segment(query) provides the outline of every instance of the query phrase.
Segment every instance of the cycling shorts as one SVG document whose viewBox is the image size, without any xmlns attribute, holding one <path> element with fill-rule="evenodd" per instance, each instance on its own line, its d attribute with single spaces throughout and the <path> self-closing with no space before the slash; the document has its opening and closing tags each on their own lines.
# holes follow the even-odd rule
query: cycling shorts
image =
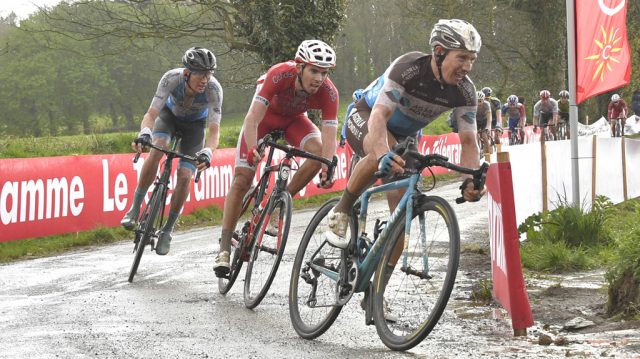
<svg viewBox="0 0 640 359">
<path fill-rule="evenodd" d="M 553 113 L 549 113 L 541 112 L 540 115 L 540 121 L 539 125 L 542 127 L 543 127 L 547 126 L 549 122 L 553 117 Z"/>
<path fill-rule="evenodd" d="M 559 112 L 559 121 L 562 122 L 569 124 L 570 120 L 570 116 L 568 112 Z"/>
<path fill-rule="evenodd" d="M 321 137 L 319 129 L 304 113 L 291 116 L 284 116 L 268 110 L 258 127 L 257 139 L 260 139 L 269 133 L 276 130 L 283 130 L 285 134 L 285 139 L 289 145 L 303 149 L 306 143 L 309 139 Z M 247 160 L 248 148 L 244 138 L 244 131 L 241 131 L 237 142 L 236 153 L 235 166 L 255 170 L 257 166 L 251 166 Z"/>
<path fill-rule="evenodd" d="M 363 158 L 366 154 L 364 150 L 364 139 L 368 133 L 368 121 L 371 114 L 371 110 L 367 105 L 365 100 L 362 99 L 357 101 L 351 113 L 348 117 L 346 135 L 347 141 L 354 153 Z M 388 134 L 392 135 L 398 143 L 410 136 L 404 136 L 395 134 L 387 129 Z M 416 134 L 410 137 L 417 138 L 417 131 Z"/>
<path fill-rule="evenodd" d="M 517 128 L 520 122 L 520 119 L 517 119 L 509 118 L 508 122 L 508 126 L 510 130 L 514 129 L 516 126 Z"/>
<path fill-rule="evenodd" d="M 182 133 L 182 139 L 179 148 L 180 152 L 187 155 L 194 156 L 197 152 L 203 148 L 206 124 L 206 120 L 200 121 L 182 121 L 178 120 L 168 107 L 164 106 L 154 123 L 153 132 L 153 138 L 162 138 L 169 142 L 176 132 Z M 189 168 L 194 173 L 196 169 L 195 162 L 183 159 L 179 160 L 179 167 Z"/>
</svg>

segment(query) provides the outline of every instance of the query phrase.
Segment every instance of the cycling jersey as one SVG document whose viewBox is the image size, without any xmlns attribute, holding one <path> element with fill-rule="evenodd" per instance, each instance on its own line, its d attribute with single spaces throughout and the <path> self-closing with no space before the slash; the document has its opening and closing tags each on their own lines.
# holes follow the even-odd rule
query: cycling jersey
<svg viewBox="0 0 640 359">
<path fill-rule="evenodd" d="M 558 101 L 557 102 L 558 108 L 558 112 L 567 113 L 569 113 L 569 109 L 570 105 L 568 100 L 565 102 L 561 100 L 560 100 Z"/>
<path fill-rule="evenodd" d="M 482 105 L 477 106 L 477 129 L 479 130 L 486 129 L 487 125 L 487 119 L 486 114 L 487 112 L 491 112 L 491 106 L 489 102 L 487 101 L 483 101 Z"/>
<path fill-rule="evenodd" d="M 432 56 L 421 52 L 411 52 L 397 58 L 381 76 L 370 84 L 364 91 L 364 98 L 368 107 L 372 109 L 374 105 L 382 105 L 391 109 L 392 115 L 387 124 L 388 130 L 395 135 L 406 136 L 413 136 L 421 129 L 437 118 L 441 114 L 452 108 L 454 112 L 454 118 L 457 119 L 460 131 L 476 131 L 476 105 L 475 86 L 467 76 L 456 85 L 442 85 L 436 79 L 431 68 L 431 60 Z"/>
<path fill-rule="evenodd" d="M 625 117 L 628 110 L 625 101 L 622 99 L 618 100 L 620 101 L 614 102 L 610 102 L 608 106 L 608 118 L 611 119 L 616 119 L 621 117 Z"/>
<path fill-rule="evenodd" d="M 268 110 L 284 116 L 293 116 L 304 113 L 310 109 L 317 109 L 322 110 L 322 120 L 337 125 L 338 101 L 338 92 L 331 80 L 327 78 L 315 94 L 308 96 L 296 96 L 295 85 L 298 75 L 298 70 L 294 61 L 289 61 L 272 66 L 265 75 L 261 76 L 258 80 L 258 90 L 253 100 L 268 106 Z"/>
<path fill-rule="evenodd" d="M 492 122 L 492 127 L 496 127 L 497 126 L 501 127 L 503 125 L 501 124 L 497 124 L 497 113 L 500 109 L 501 112 L 502 107 L 500 99 L 499 99 L 495 97 L 489 97 L 488 100 L 491 106 Z"/>
<path fill-rule="evenodd" d="M 219 124 L 221 117 L 221 108 L 223 96 L 222 88 L 217 80 L 212 75 L 203 93 L 197 93 L 194 98 L 185 96 L 185 89 L 187 85 L 187 78 L 184 74 L 184 68 L 177 68 L 168 71 L 164 74 L 159 83 L 150 107 L 160 111 L 166 106 L 179 121 L 204 121 Z"/>
<path fill-rule="evenodd" d="M 525 107 L 520 103 L 515 104 L 517 105 L 512 106 L 507 103 L 505 103 L 502 109 L 502 113 L 508 118 L 508 128 L 512 129 L 518 126 L 518 125 L 521 120 L 526 123 L 526 116 Z"/>
<path fill-rule="evenodd" d="M 264 117 L 258 126 L 257 138 L 261 138 L 271 131 L 279 129 L 285 131 L 285 140 L 291 145 L 302 149 L 310 138 L 317 138 L 321 136 L 320 131 L 307 116 L 306 111 L 310 109 L 318 109 L 322 111 L 322 124 L 332 126 L 337 126 L 337 117 L 339 102 L 337 89 L 328 77 L 315 94 L 309 95 L 296 93 L 295 86 L 298 76 L 298 71 L 294 60 L 274 65 L 263 75 L 258 80 L 254 100 L 268 106 Z M 256 169 L 247 162 L 248 147 L 245 141 L 243 131 L 240 131 L 236 154 L 236 166 Z"/>
<path fill-rule="evenodd" d="M 544 101 L 540 100 L 534 105 L 533 113 L 534 117 L 538 117 L 542 113 L 558 113 L 558 102 L 554 99 L 549 97 L 548 101 Z"/>
</svg>

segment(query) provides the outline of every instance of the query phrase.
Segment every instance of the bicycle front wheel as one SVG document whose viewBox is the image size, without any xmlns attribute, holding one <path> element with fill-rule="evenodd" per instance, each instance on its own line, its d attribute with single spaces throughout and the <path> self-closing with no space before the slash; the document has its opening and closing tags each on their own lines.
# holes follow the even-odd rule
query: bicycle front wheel
<svg viewBox="0 0 640 359">
<path fill-rule="evenodd" d="M 159 226 L 159 215 L 163 201 L 164 185 L 159 183 L 155 188 L 148 204 L 145 208 L 135 231 L 137 242 L 134 249 L 134 260 L 130 269 L 128 281 L 132 282 L 134 277 L 137 272 L 142 255 L 145 249 L 155 235 L 157 227 Z"/>
<path fill-rule="evenodd" d="M 373 284 L 373 317 L 377 331 L 383 343 L 393 350 L 407 350 L 419 344 L 432 330 L 443 313 L 453 288 L 459 262 L 460 248 L 460 235 L 456 217 L 452 208 L 444 199 L 433 196 L 423 196 L 414 210 L 414 217 L 411 222 L 410 233 L 405 234 L 405 215 L 395 222 L 383 250 L 383 256 L 378 265 Z"/>
<path fill-rule="evenodd" d="M 337 286 L 341 263 L 341 250 L 328 244 L 322 233 L 326 228 L 326 218 L 329 212 L 338 203 L 338 197 L 325 203 L 315 214 L 301 239 L 294 263 L 291 275 L 289 295 L 289 308 L 290 316 L 294 329 L 302 338 L 313 339 L 323 334 L 333 323 L 343 307 L 336 305 Z"/>
<path fill-rule="evenodd" d="M 277 272 L 285 248 L 291 221 L 292 211 L 292 202 L 291 195 L 285 190 L 270 199 L 267 208 L 263 213 L 256 231 L 254 232 L 253 247 L 249 249 L 251 253 L 245 276 L 244 296 L 245 306 L 250 309 L 255 308 L 265 296 Z M 277 224 L 271 228 L 270 223 Z"/>
</svg>

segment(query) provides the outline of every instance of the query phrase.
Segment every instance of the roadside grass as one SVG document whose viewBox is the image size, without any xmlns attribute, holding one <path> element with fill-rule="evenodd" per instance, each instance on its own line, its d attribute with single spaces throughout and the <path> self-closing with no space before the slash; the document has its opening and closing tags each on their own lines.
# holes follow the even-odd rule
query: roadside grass
<svg viewBox="0 0 640 359">
<path fill-rule="evenodd" d="M 520 227 L 519 231 L 528 235 L 521 247 L 521 255 L 523 267 L 531 271 L 547 273 L 557 273 L 579 271 L 604 267 L 607 271 L 604 278 L 607 282 L 608 300 L 606 307 L 607 314 L 612 317 L 640 320 L 640 198 L 632 199 L 614 206 L 606 197 L 598 196 L 591 209 L 577 208 L 564 201 L 555 210 L 530 216 Z"/>
</svg>

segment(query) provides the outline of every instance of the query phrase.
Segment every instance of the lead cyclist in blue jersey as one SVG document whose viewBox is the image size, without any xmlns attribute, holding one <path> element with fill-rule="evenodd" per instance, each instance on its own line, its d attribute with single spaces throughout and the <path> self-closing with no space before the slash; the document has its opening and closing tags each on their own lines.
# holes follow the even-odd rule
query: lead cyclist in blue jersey
<svg viewBox="0 0 640 359">
<path fill-rule="evenodd" d="M 467 76 L 473 65 L 481 46 L 481 37 L 472 25 L 461 19 L 439 20 L 432 30 L 429 44 L 433 53 L 411 52 L 397 58 L 383 74 L 366 88 L 362 98 L 356 102 L 349 118 L 346 130 L 346 138 L 351 148 L 362 158 L 355 167 L 340 201 L 329 214 L 328 229 L 325 233 L 326 238 L 333 246 L 344 248 L 349 244 L 346 235 L 348 217 L 355 202 L 367 187 L 374 183 L 376 169 L 385 174 L 403 174 L 405 161 L 390 149 L 393 145 L 409 136 L 415 137 L 418 131 L 434 120 L 442 113 L 452 109 L 457 122 L 462 149 L 461 156 L 461 165 L 465 167 L 479 167 L 479 157 L 476 139 L 476 88 Z M 484 193 L 484 189 L 475 190 L 471 178 L 465 178 L 461 187 L 464 198 L 469 201 L 478 201 Z M 388 194 L 389 206 L 393 211 L 403 193 L 396 191 Z"/>
<path fill-rule="evenodd" d="M 184 67 L 170 70 L 161 78 L 150 106 L 142 120 L 140 133 L 131 146 L 140 153 L 144 144 L 152 141 L 155 145 L 167 147 L 176 132 L 181 132 L 180 152 L 198 158 L 197 164 L 186 160 L 181 160 L 177 172 L 177 181 L 171 197 L 171 205 L 166 223 L 159 231 L 156 253 L 163 256 L 170 251 L 171 233 L 188 195 L 191 177 L 196 170 L 206 169 L 210 164 L 213 152 L 217 148 L 219 141 L 219 130 L 223 92 L 219 83 L 212 73 L 216 67 L 216 59 L 212 51 L 199 47 L 192 47 L 186 51 L 182 58 Z M 139 211 L 143 200 L 156 175 L 159 162 L 163 155 L 162 152 L 152 149 L 142 168 L 131 206 L 121 221 L 121 225 L 127 229 L 133 229 L 139 216 Z M 205 144 L 205 131 L 208 127 L 209 134 Z"/>
</svg>

